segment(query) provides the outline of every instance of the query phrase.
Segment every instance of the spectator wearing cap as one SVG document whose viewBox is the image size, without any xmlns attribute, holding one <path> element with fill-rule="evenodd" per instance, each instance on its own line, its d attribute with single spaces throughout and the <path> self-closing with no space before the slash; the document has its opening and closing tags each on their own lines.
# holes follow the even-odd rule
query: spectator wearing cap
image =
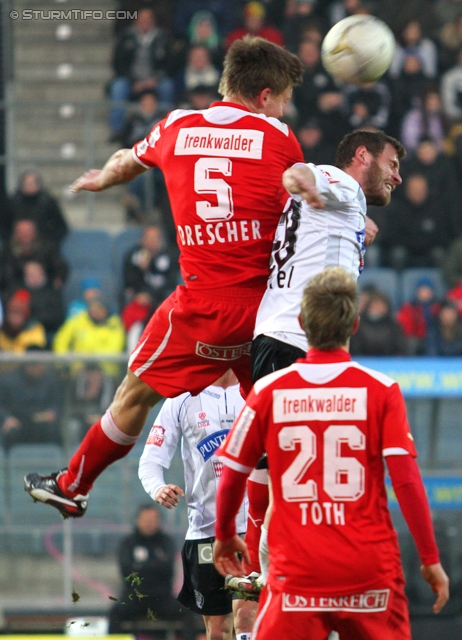
<svg viewBox="0 0 462 640">
<path fill-rule="evenodd" d="M 211 61 L 215 67 L 221 69 L 224 55 L 224 50 L 222 46 L 222 40 L 218 31 L 217 22 L 215 17 L 211 11 L 207 10 L 199 10 L 192 15 L 188 28 L 188 38 L 189 46 L 194 46 L 198 45 L 206 47 L 209 53 Z"/>
<path fill-rule="evenodd" d="M 400 324 L 406 338 L 407 348 L 406 350 L 409 355 L 424 355 L 428 352 L 427 343 L 434 340 L 434 333 L 436 329 L 436 317 L 440 308 L 440 304 L 436 298 L 435 285 L 432 279 L 424 277 L 417 281 L 412 300 L 405 301 L 399 310 L 397 315 L 397 319 Z"/>
<path fill-rule="evenodd" d="M 111 315 L 108 302 L 101 294 L 88 301 L 87 309 L 67 319 L 57 333 L 54 340 L 53 347 L 54 351 L 59 354 L 75 353 L 91 355 L 118 354 L 123 352 L 125 344 L 125 331 L 119 315 Z"/>
<path fill-rule="evenodd" d="M 72 317 L 83 311 L 87 310 L 89 302 L 93 299 L 102 295 L 102 287 L 100 279 L 94 276 L 87 276 L 80 281 L 80 296 L 71 301 L 68 307 L 66 319 Z"/>
<path fill-rule="evenodd" d="M 62 443 L 60 428 L 60 423 L 62 412 L 62 396 L 59 392 L 60 386 L 59 378 L 55 370 L 46 363 L 38 361 L 30 361 L 11 371 L 6 372 L 0 375 L 0 438 L 4 448 L 8 449 L 15 444 L 32 443 Z M 42 346 L 32 345 L 25 350 L 29 354 L 43 352 Z"/>
<path fill-rule="evenodd" d="M 282 46 L 284 45 L 284 37 L 282 32 L 275 27 L 265 24 L 266 11 L 264 5 L 260 2 L 253 1 L 246 4 L 243 9 L 243 26 L 232 31 L 226 39 L 226 47 L 228 48 L 237 40 L 242 39 L 245 35 L 257 36 L 261 37 L 275 44 Z"/>
<path fill-rule="evenodd" d="M 31 297 L 29 292 L 24 289 L 20 289 L 13 294 L 6 304 L 5 315 L 4 321 L 0 331 L 0 351 L 8 351 L 16 353 L 24 353 L 29 346 L 34 345 L 45 348 L 47 342 L 45 328 L 37 321 L 31 317 Z"/>
</svg>

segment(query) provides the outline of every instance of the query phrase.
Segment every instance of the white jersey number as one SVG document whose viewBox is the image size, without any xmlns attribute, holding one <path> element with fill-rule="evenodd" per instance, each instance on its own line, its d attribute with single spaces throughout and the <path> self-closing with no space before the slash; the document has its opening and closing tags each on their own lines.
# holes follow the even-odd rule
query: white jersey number
<svg viewBox="0 0 462 640">
<path fill-rule="evenodd" d="M 342 444 L 346 444 L 353 450 L 364 450 L 366 446 L 365 435 L 355 426 L 337 426 L 331 425 L 326 430 L 323 437 L 324 443 L 323 485 L 325 492 L 335 501 L 356 501 L 365 493 L 365 467 L 356 458 L 341 456 Z M 281 480 L 283 497 L 287 501 L 314 501 L 318 499 L 318 489 L 315 481 L 310 479 L 303 483 L 300 482 L 309 467 L 317 457 L 316 446 L 316 434 L 306 425 L 301 426 L 283 427 L 278 434 L 280 448 L 285 451 L 293 451 L 298 444 L 301 450 L 287 470 L 283 473 Z"/>
<path fill-rule="evenodd" d="M 300 446 L 300 452 L 289 467 L 282 476 L 282 486 L 283 496 L 286 501 L 317 500 L 317 487 L 314 480 L 309 480 L 305 483 L 300 483 L 300 481 L 309 467 L 316 458 L 316 436 L 312 430 L 307 426 L 295 426 L 291 427 L 284 427 L 279 433 L 279 447 L 285 451 L 294 451 L 298 443 Z"/>
<path fill-rule="evenodd" d="M 234 209 L 231 186 L 227 182 L 220 178 L 211 178 L 210 173 L 220 173 L 225 176 L 232 176 L 232 161 L 227 158 L 201 158 L 195 163 L 194 182 L 194 189 L 199 194 L 214 194 L 217 199 L 217 206 L 213 206 L 207 201 L 200 201 L 196 203 L 196 213 L 204 222 L 210 222 L 230 219 L 234 214 Z"/>
</svg>

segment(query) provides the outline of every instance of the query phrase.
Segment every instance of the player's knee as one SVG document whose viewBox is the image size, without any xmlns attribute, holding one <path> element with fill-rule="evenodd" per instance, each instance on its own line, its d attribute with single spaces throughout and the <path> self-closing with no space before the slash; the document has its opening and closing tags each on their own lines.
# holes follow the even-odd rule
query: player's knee
<svg viewBox="0 0 462 640">
<path fill-rule="evenodd" d="M 122 404 L 126 408 L 139 405 L 147 405 L 151 407 L 161 400 L 162 396 L 149 386 L 129 370 L 128 369 L 127 374 L 117 389 L 114 400 L 114 405 Z"/>
</svg>

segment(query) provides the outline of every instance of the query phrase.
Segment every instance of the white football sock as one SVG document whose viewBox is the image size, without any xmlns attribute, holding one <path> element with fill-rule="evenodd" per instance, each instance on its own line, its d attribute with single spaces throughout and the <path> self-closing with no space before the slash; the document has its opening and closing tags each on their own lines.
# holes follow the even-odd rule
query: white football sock
<svg viewBox="0 0 462 640">
<path fill-rule="evenodd" d="M 269 567 L 269 559 L 268 536 L 268 530 L 262 524 L 261 529 L 261 534 L 259 546 L 259 557 L 261 572 L 263 579 L 265 585 L 268 577 Z"/>
</svg>

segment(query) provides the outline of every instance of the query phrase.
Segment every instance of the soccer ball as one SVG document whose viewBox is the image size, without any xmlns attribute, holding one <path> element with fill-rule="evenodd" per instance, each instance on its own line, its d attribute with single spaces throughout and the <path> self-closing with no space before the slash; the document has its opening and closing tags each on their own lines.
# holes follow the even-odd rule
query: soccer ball
<svg viewBox="0 0 462 640">
<path fill-rule="evenodd" d="M 364 84 L 377 80 L 386 72 L 390 65 L 394 54 L 395 40 L 392 31 L 384 22 L 372 16 L 366 15 L 354 15 L 343 19 L 334 25 L 329 31 L 323 40 L 321 54 L 324 67 L 335 80 L 356 84 Z"/>
</svg>

